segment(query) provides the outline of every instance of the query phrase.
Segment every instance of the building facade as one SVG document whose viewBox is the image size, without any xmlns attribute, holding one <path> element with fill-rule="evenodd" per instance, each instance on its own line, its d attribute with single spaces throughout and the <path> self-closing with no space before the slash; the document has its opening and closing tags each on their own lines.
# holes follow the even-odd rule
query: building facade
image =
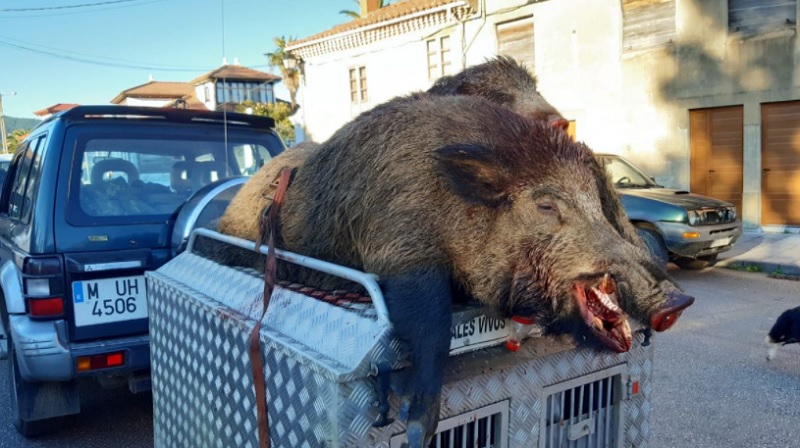
<svg viewBox="0 0 800 448">
<path fill-rule="evenodd" d="M 194 109 L 223 110 L 221 109 L 234 110 L 238 104 L 250 101 L 257 103 L 276 103 L 275 84 L 281 81 L 281 77 L 242 66 L 237 61 L 231 65 L 225 63 L 220 67 L 204 74 L 188 82 L 164 82 L 151 79 L 149 82 L 123 91 L 111 100 L 111 104 L 152 107 L 182 107 Z"/>
<path fill-rule="evenodd" d="M 371 12 L 359 19 L 289 44 L 286 48 L 303 59 L 303 77 L 297 97 L 308 137 L 321 141 L 359 113 L 395 96 L 429 87 L 437 77 L 481 62 L 497 54 L 509 54 L 525 63 L 537 77 L 540 92 L 571 121 L 576 136 L 597 151 L 622 154 L 643 168 L 661 184 L 734 202 L 747 228 L 775 231 L 800 229 L 800 48 L 796 34 L 797 0 L 589 0 L 408 0 Z"/>
</svg>

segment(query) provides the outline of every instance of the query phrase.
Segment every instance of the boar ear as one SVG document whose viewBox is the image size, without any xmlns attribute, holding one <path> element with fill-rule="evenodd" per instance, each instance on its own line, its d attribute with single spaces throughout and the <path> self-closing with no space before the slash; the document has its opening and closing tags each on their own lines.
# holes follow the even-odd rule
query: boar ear
<svg viewBox="0 0 800 448">
<path fill-rule="evenodd" d="M 451 189 L 460 197 L 468 202 L 495 208 L 499 206 L 508 199 L 508 192 L 506 188 L 507 179 L 506 172 L 494 151 L 484 146 L 476 144 L 456 144 L 437 149 L 434 156 L 438 163 L 439 171 Z"/>
</svg>

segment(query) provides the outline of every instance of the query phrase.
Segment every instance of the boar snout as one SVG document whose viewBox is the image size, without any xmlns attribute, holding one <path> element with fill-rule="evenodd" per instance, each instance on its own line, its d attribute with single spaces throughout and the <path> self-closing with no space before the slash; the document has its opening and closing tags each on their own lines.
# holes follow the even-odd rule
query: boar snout
<svg viewBox="0 0 800 448">
<path fill-rule="evenodd" d="M 667 330 L 674 325 L 684 310 L 694 303 L 695 298 L 678 291 L 671 291 L 666 294 L 666 300 L 653 314 L 650 319 L 650 324 L 653 329 L 660 332 Z"/>
</svg>

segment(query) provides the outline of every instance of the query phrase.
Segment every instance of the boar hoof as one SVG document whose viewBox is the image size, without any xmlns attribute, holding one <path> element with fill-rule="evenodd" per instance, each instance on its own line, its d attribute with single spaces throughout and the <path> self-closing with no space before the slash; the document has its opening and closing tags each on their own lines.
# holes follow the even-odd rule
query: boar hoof
<svg viewBox="0 0 800 448">
<path fill-rule="evenodd" d="M 408 443 L 409 448 L 414 447 L 418 447 L 422 448 L 428 445 L 435 432 L 438 421 L 439 400 L 436 397 L 428 395 L 416 396 L 404 398 L 399 411 L 400 418 L 406 422 Z"/>
<path fill-rule="evenodd" d="M 667 294 L 667 300 L 651 317 L 651 327 L 655 330 L 661 332 L 666 330 L 673 326 L 684 310 L 694 303 L 695 298 L 677 291 L 672 291 Z"/>
<path fill-rule="evenodd" d="M 419 421 L 412 421 L 407 424 L 407 444 L 408 448 L 424 448 L 428 446 L 432 437 L 428 435 L 429 433 L 427 432 L 423 423 Z"/>
</svg>

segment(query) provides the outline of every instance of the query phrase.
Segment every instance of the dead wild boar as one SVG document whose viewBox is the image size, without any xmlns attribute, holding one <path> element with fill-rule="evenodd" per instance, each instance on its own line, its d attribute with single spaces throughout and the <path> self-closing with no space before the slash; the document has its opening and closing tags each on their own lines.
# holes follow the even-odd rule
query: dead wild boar
<svg viewBox="0 0 800 448">
<path fill-rule="evenodd" d="M 299 167 L 319 144 L 314 142 L 306 141 L 293 146 L 267 162 L 262 168 L 245 183 L 231 201 L 219 222 L 217 230 L 222 233 L 239 237 L 251 241 L 258 241 L 260 237 L 260 225 L 263 212 L 265 208 L 272 200 L 271 184 L 279 175 L 282 167 Z"/>
<path fill-rule="evenodd" d="M 531 119 L 546 121 L 555 127 L 566 131 L 569 123 L 554 106 L 549 103 L 538 91 L 536 78 L 522 65 L 512 58 L 505 56 L 498 56 L 480 64 L 469 67 L 456 74 L 439 78 L 427 92 L 434 95 L 464 95 L 480 97 L 497 104 L 506 106 Z"/>
<path fill-rule="evenodd" d="M 624 236 L 609 218 L 603 202 L 616 197 L 591 151 L 541 120 L 530 120 L 509 109 L 478 97 L 415 95 L 392 100 L 358 116 L 309 154 L 284 199 L 278 245 L 288 250 L 378 274 L 396 336 L 406 344 L 411 365 L 406 371 L 402 415 L 406 419 L 410 446 L 422 448 L 435 429 L 439 411 L 439 398 L 450 341 L 451 304 L 455 287 L 505 315 L 535 316 L 555 328 L 593 337 L 618 353 L 631 349 L 633 338 L 628 316 L 659 331 L 667 329 L 694 299 L 681 293 L 644 249 Z M 323 289 L 337 285 L 316 284 Z"/>
<path fill-rule="evenodd" d="M 430 95 L 445 96 L 461 95 L 476 96 L 509 108 L 528 118 L 546 121 L 556 128 L 565 130 L 568 123 L 556 109 L 540 95 L 536 86 L 536 80 L 527 69 L 510 57 L 498 56 L 481 64 L 470 67 L 455 75 L 442 77 L 426 92 L 418 92 L 412 96 Z M 245 184 L 227 209 L 219 224 L 218 231 L 253 241 L 258 239 L 261 213 L 271 200 L 264 198 L 263 192 L 278 175 L 284 166 L 300 167 L 313 149 L 317 147 L 317 143 L 303 142 L 271 160 Z M 622 207 L 613 208 L 614 204 L 612 200 L 610 214 L 616 216 Z"/>
</svg>

